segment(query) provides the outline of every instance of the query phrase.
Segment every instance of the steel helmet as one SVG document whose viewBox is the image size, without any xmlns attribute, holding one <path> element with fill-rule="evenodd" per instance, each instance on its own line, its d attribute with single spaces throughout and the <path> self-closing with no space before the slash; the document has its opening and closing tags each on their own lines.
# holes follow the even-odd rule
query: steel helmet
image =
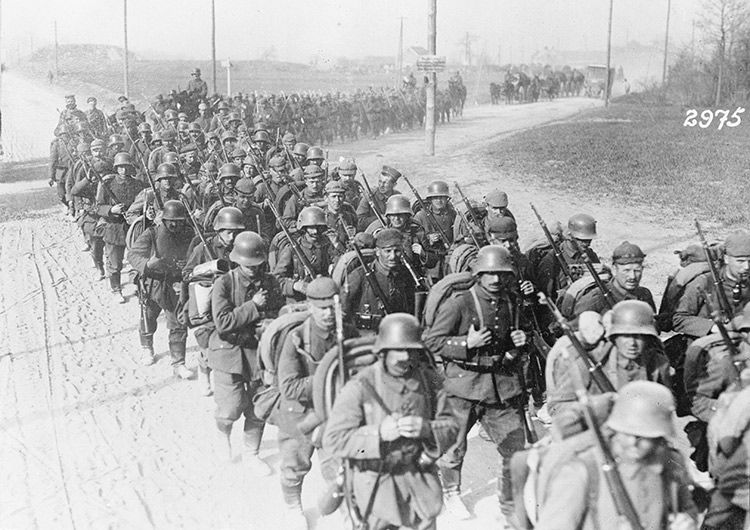
<svg viewBox="0 0 750 530">
<path fill-rule="evenodd" d="M 158 166 L 156 175 L 155 180 L 159 180 L 165 178 L 176 178 L 178 175 L 176 167 L 172 163 L 164 162 Z"/>
<path fill-rule="evenodd" d="M 164 114 L 165 119 L 168 121 L 175 119 L 178 119 L 178 113 L 176 110 L 172 109 L 167 109 Z"/>
<path fill-rule="evenodd" d="M 491 219 L 488 224 L 487 229 L 488 233 L 495 236 L 496 238 L 505 240 L 518 238 L 517 226 L 515 222 L 512 218 L 505 216 Z"/>
<path fill-rule="evenodd" d="M 266 262 L 267 258 L 266 251 L 266 246 L 261 236 L 254 232 L 250 231 L 244 231 L 237 235 L 234 240 L 233 249 L 229 255 L 230 260 L 241 265 L 248 266 L 256 266 Z"/>
<path fill-rule="evenodd" d="M 588 240 L 597 237 L 596 228 L 596 220 L 591 216 L 587 214 L 574 214 L 568 221 L 568 230 L 571 236 L 577 239 Z"/>
<path fill-rule="evenodd" d="M 338 172 L 340 175 L 353 176 L 356 174 L 358 168 L 354 159 L 346 159 L 339 164 L 338 168 Z"/>
<path fill-rule="evenodd" d="M 214 220 L 213 227 L 215 231 L 227 229 L 236 230 L 243 230 L 246 228 L 242 212 L 237 208 L 232 206 L 228 206 L 220 209 Z"/>
<path fill-rule="evenodd" d="M 418 321 L 413 315 L 406 313 L 392 313 L 384 317 L 379 324 L 378 334 L 373 345 L 373 352 L 377 353 L 386 350 L 395 349 L 399 350 L 410 349 L 424 350 L 424 345 L 421 339 L 422 329 Z"/>
<path fill-rule="evenodd" d="M 405 196 L 400 194 L 396 194 L 390 196 L 387 200 L 385 210 L 385 215 L 409 214 L 410 215 L 413 213 L 410 205 L 409 199 Z"/>
<path fill-rule="evenodd" d="M 179 157 L 178 153 L 174 152 L 168 152 L 164 154 L 162 161 L 165 163 L 176 165 L 179 163 Z"/>
<path fill-rule="evenodd" d="M 90 146 L 92 149 L 95 148 L 104 148 L 105 146 L 105 142 L 100 139 L 96 139 L 91 142 Z"/>
<path fill-rule="evenodd" d="M 484 198 L 485 203 L 490 207 L 495 208 L 506 208 L 508 205 L 508 197 L 507 193 L 501 190 L 493 190 L 487 194 Z"/>
<path fill-rule="evenodd" d="M 221 141 L 222 143 L 228 140 L 236 140 L 237 138 L 236 136 L 233 132 L 229 131 L 224 131 L 221 136 Z"/>
<path fill-rule="evenodd" d="M 148 122 L 143 122 L 139 124 L 137 128 L 138 132 L 151 132 L 152 130 L 151 126 Z"/>
<path fill-rule="evenodd" d="M 278 169 L 286 167 L 287 162 L 285 158 L 279 155 L 275 155 L 269 160 L 268 164 L 269 168 Z"/>
<path fill-rule="evenodd" d="M 627 384 L 620 389 L 610 415 L 606 423 L 609 428 L 617 432 L 648 438 L 663 438 L 672 437 L 675 433 L 673 418 L 675 407 L 674 399 L 669 389 L 661 384 L 649 381 L 634 381 Z"/>
<path fill-rule="evenodd" d="M 632 335 L 646 335 L 658 337 L 655 325 L 654 311 L 648 303 L 637 300 L 624 300 L 616 304 L 612 310 L 611 321 L 607 335 L 609 337 L 625 334 Z"/>
<path fill-rule="evenodd" d="M 188 129 L 189 132 L 203 132 L 202 128 L 200 124 L 196 122 L 193 122 L 189 124 Z"/>
<path fill-rule="evenodd" d="M 82 155 L 90 151 L 90 144 L 86 142 L 79 142 L 76 148 L 78 155 Z"/>
<path fill-rule="evenodd" d="M 321 167 L 314 164 L 312 164 L 305 167 L 304 172 L 304 179 L 317 179 L 325 175 L 325 171 Z"/>
<path fill-rule="evenodd" d="M 219 102 L 217 107 L 219 110 L 226 109 L 230 109 L 230 106 L 228 102 L 222 100 L 222 101 Z"/>
<path fill-rule="evenodd" d="M 512 257 L 510 251 L 502 247 L 490 245 L 483 247 L 478 251 L 475 264 L 472 269 L 475 276 L 482 273 L 515 272 L 512 261 Z"/>
<path fill-rule="evenodd" d="M 188 131 L 189 129 L 189 124 L 186 122 L 180 122 L 177 127 L 178 131 L 181 132 Z"/>
<path fill-rule="evenodd" d="M 252 136 L 251 140 L 255 143 L 263 142 L 271 144 L 271 139 L 269 133 L 264 130 L 257 130 Z"/>
<path fill-rule="evenodd" d="M 118 145 L 126 143 L 124 139 L 121 135 L 117 134 L 113 134 L 109 136 L 108 147 L 113 147 L 111 146 Z"/>
<path fill-rule="evenodd" d="M 443 181 L 438 180 L 430 183 L 427 188 L 426 198 L 441 197 L 449 197 L 450 195 L 448 184 Z"/>
<path fill-rule="evenodd" d="M 309 145 L 305 143 L 300 142 L 296 144 L 295 145 L 292 152 L 295 155 L 306 157 L 307 153 L 309 149 Z"/>
<path fill-rule="evenodd" d="M 235 191 L 240 194 L 245 195 L 251 195 L 255 194 L 256 190 L 256 186 L 252 179 L 253 178 L 243 177 L 236 182 L 235 187 Z"/>
<path fill-rule="evenodd" d="M 114 158 L 113 167 L 123 166 L 127 166 L 134 167 L 130 154 L 126 152 L 118 152 Z"/>
<path fill-rule="evenodd" d="M 208 105 L 204 102 L 200 102 L 202 103 L 199 103 L 198 108 L 200 110 L 206 110 L 208 109 Z"/>
<path fill-rule="evenodd" d="M 307 227 L 322 226 L 327 226 L 326 216 L 324 211 L 320 208 L 316 206 L 309 206 L 304 208 L 303 208 L 298 217 L 297 222 L 297 228 L 300 229 Z"/>
<path fill-rule="evenodd" d="M 211 161 L 207 161 L 202 165 L 201 170 L 202 171 L 206 173 L 218 173 L 218 170 L 215 163 Z"/>
<path fill-rule="evenodd" d="M 306 160 L 322 160 L 325 158 L 324 153 L 322 148 L 318 146 L 314 146 L 309 148 L 306 152 Z"/>
<path fill-rule="evenodd" d="M 162 219 L 165 220 L 172 220 L 176 221 L 181 220 L 185 220 L 187 216 L 187 211 L 183 203 L 177 200 L 168 200 L 164 205 Z"/>
<path fill-rule="evenodd" d="M 163 141 L 172 141 L 176 140 L 176 133 L 174 130 L 170 129 L 166 129 L 161 132 L 161 136 Z"/>
<path fill-rule="evenodd" d="M 221 166 L 219 173 L 219 179 L 228 178 L 239 178 L 241 174 L 241 171 L 239 166 L 233 163 L 226 163 Z"/>
<path fill-rule="evenodd" d="M 231 155 L 230 155 L 232 159 L 237 158 L 243 158 L 243 159 L 248 156 L 247 152 L 243 149 L 238 147 L 232 151 Z"/>
<path fill-rule="evenodd" d="M 230 112 L 228 119 L 229 123 L 237 121 L 241 122 L 242 121 L 239 113 L 237 112 Z"/>
<path fill-rule="evenodd" d="M 201 71 L 200 68 L 194 68 L 191 75 L 201 75 Z"/>
<path fill-rule="evenodd" d="M 186 121 L 188 118 L 188 117 L 187 113 L 183 112 L 179 112 L 178 114 L 178 118 L 181 120 L 184 118 Z"/>
</svg>

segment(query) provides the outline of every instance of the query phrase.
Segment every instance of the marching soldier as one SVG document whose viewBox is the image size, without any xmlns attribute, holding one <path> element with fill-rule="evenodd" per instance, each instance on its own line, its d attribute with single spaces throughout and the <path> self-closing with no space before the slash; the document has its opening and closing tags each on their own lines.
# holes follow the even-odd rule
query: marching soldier
<svg viewBox="0 0 750 530">
<path fill-rule="evenodd" d="M 97 138 L 101 138 L 106 136 L 108 131 L 108 127 L 106 118 L 103 112 L 97 108 L 97 99 L 92 96 L 87 98 L 88 109 L 85 112 L 86 119 L 91 129 L 92 134 Z"/>
<path fill-rule="evenodd" d="M 177 137 L 176 131 L 170 130 L 166 130 L 161 133 L 162 145 L 151 152 L 148 159 L 148 168 L 150 173 L 154 174 L 157 170 L 158 166 L 166 161 L 165 157 L 167 153 L 178 153 L 175 144 Z"/>
<path fill-rule="evenodd" d="M 278 279 L 283 293 L 287 298 L 287 302 L 303 301 L 309 282 L 317 276 L 330 276 L 330 272 L 339 256 L 339 254 L 325 234 L 327 227 L 325 213 L 319 207 L 311 206 L 303 209 L 300 213 L 297 220 L 297 233 L 292 235 L 293 241 L 279 250 L 277 261 L 273 273 Z M 293 245 L 297 247 L 305 257 L 312 270 L 308 271 L 293 249 Z"/>
<path fill-rule="evenodd" d="M 625 300 L 639 300 L 645 302 L 655 311 L 655 304 L 650 290 L 640 285 L 643 272 L 643 262 L 646 255 L 637 245 L 625 241 L 613 250 L 612 263 L 612 278 L 604 285 L 615 303 Z M 575 303 L 573 315 L 577 316 L 584 311 L 592 311 L 604 314 L 609 308 L 605 295 L 600 289 L 594 287 L 582 295 L 580 299 Z"/>
<path fill-rule="evenodd" d="M 484 208 L 477 207 L 471 209 L 477 214 L 482 210 L 482 215 L 478 215 L 481 226 L 473 227 L 467 227 L 464 222 L 454 223 L 454 241 L 464 241 L 468 242 L 473 241 L 470 237 L 470 231 L 479 230 L 475 235 L 482 245 L 489 228 L 489 224 L 494 220 L 505 218 L 509 218 L 515 221 L 515 217 L 508 208 L 509 201 L 507 193 L 498 189 L 494 189 L 484 196 Z M 467 211 L 466 216 L 471 223 L 472 217 Z"/>
<path fill-rule="evenodd" d="M 362 193 L 361 186 L 354 178 L 358 169 L 354 159 L 349 158 L 340 163 L 338 167 L 337 174 L 340 176 L 339 181 L 345 190 L 344 200 L 353 207 L 356 211 L 362 198 Z"/>
<path fill-rule="evenodd" d="M 222 100 L 217 105 L 218 114 L 214 115 L 212 119 L 210 124 L 209 131 L 219 133 L 226 128 L 227 122 L 229 116 L 230 106 L 226 101 Z"/>
<path fill-rule="evenodd" d="M 143 351 L 141 361 L 146 366 L 154 363 L 153 335 L 157 328 L 157 317 L 163 310 L 169 332 L 169 347 L 174 373 L 182 379 L 190 379 L 194 373 L 185 366 L 187 328 L 179 322 L 176 313 L 188 248 L 195 234 L 186 222 L 187 212 L 184 205 L 177 200 L 170 200 L 165 203 L 161 223 L 144 231 L 135 242 L 128 253 L 128 260 L 139 275 L 138 289 L 146 292 L 138 292 L 143 306 L 141 318 L 145 320 L 140 327 L 140 340 Z"/>
<path fill-rule="evenodd" d="M 616 467 L 642 527 L 650 529 L 697 530 L 697 509 L 692 498 L 690 477 L 683 456 L 669 444 L 675 433 L 673 418 L 675 408 L 672 394 L 661 385 L 646 381 L 636 381 L 628 384 L 621 389 L 606 423 L 608 430 L 613 433 L 605 442 L 616 462 Z M 542 463 L 541 475 L 547 480 L 537 488 L 543 495 L 535 528 L 579 529 L 584 528 L 621 528 L 623 524 L 616 507 L 622 505 L 623 499 L 618 499 L 602 469 L 600 449 L 594 441 L 589 446 L 571 454 L 554 468 L 546 469 Z"/>
<path fill-rule="evenodd" d="M 179 201 L 181 196 L 179 192 L 175 187 L 175 181 L 178 175 L 174 165 L 167 163 L 160 164 L 154 177 L 155 183 L 159 196 L 159 200 L 157 200 L 151 188 L 144 188 L 139 194 L 128 209 L 126 215 L 128 222 L 131 223 L 140 215 L 145 215 L 148 219 L 160 222 L 161 218 L 161 209 L 158 204 L 166 205 L 167 201 L 171 200 L 175 200 Z"/>
<path fill-rule="evenodd" d="M 349 241 L 356 233 L 356 227 L 357 219 L 353 208 L 344 202 L 345 192 L 345 188 L 341 185 L 339 181 L 332 181 L 325 185 L 325 194 L 327 205 L 325 209 L 325 213 L 328 227 L 328 234 L 334 246 L 342 253 L 347 246 Z"/>
<path fill-rule="evenodd" d="M 421 329 L 415 317 L 400 312 L 384 317 L 372 350 L 379 355 L 379 360 L 359 372 L 339 393 L 329 417 L 324 436 L 323 447 L 337 457 L 349 459 L 353 470 L 351 485 L 354 501 L 364 524 L 373 529 L 401 528 L 436 529 L 436 519 L 442 508 L 441 491 L 435 460 L 454 442 L 458 430 L 449 400 L 438 376 L 425 360 L 425 347 L 421 340 Z"/>
<path fill-rule="evenodd" d="M 125 218 L 127 211 L 143 188 L 143 184 L 132 176 L 134 169 L 128 153 L 123 152 L 116 155 L 114 161 L 115 175 L 106 175 L 100 183 L 96 194 L 97 214 L 104 219 L 104 226 L 103 239 L 105 244 L 107 272 L 109 276 L 110 287 L 116 299 L 120 303 L 128 302 L 122 294 L 121 281 L 121 273 L 125 251 L 127 224 Z"/>
<path fill-rule="evenodd" d="M 302 142 L 297 142 L 292 151 L 292 155 L 296 162 L 296 165 L 301 168 L 306 165 L 306 160 L 307 152 L 309 149 L 309 145 Z"/>
<path fill-rule="evenodd" d="M 386 314 L 400 312 L 413 314 L 415 303 L 415 287 L 411 277 L 403 263 L 403 234 L 396 229 L 386 228 L 377 233 L 375 240 L 376 245 L 375 260 L 370 264 L 362 265 L 347 276 L 348 287 L 342 295 L 342 305 L 345 313 L 358 329 L 375 331 Z"/>
<path fill-rule="evenodd" d="M 108 173 L 108 169 L 104 161 L 97 161 L 92 164 L 92 171 L 86 171 L 83 167 L 79 177 L 71 190 L 71 195 L 79 198 L 81 211 L 78 223 L 83 232 L 90 250 L 93 261 L 98 273 L 98 280 L 105 280 L 104 261 L 104 254 L 103 227 L 99 222 L 100 217 L 97 212 L 96 197 L 98 179 L 94 172 L 101 176 Z"/>
<path fill-rule="evenodd" d="M 394 188 L 401 175 L 399 171 L 389 166 L 383 166 L 381 172 L 377 189 L 373 190 L 372 200 L 376 208 L 381 212 L 385 211 L 386 201 L 393 195 L 401 193 Z M 359 231 L 363 231 L 378 218 L 372 210 L 367 200 L 361 200 L 357 209 L 357 214 L 359 222 L 358 227 Z"/>
<path fill-rule="evenodd" d="M 54 138 L 50 145 L 50 171 L 49 186 L 56 185 L 58 198 L 63 205 L 68 209 L 65 186 L 67 174 L 69 173 L 75 161 L 71 157 L 76 146 L 68 133 L 63 130 Z"/>
<path fill-rule="evenodd" d="M 212 118 L 210 114 L 208 105 L 204 102 L 200 102 L 198 106 L 198 115 L 195 119 L 194 123 L 198 125 L 202 131 L 207 131 L 211 130 L 211 124 Z"/>
<path fill-rule="evenodd" d="M 627 300 L 617 303 L 611 313 L 611 321 L 606 332 L 606 340 L 602 337 L 597 340 L 589 339 L 589 355 L 603 370 L 604 374 L 615 389 L 621 388 L 627 383 L 638 380 L 651 381 L 670 387 L 671 377 L 669 362 L 664 354 L 655 324 L 654 310 L 647 303 L 636 300 Z M 553 416 L 570 407 L 576 400 L 576 396 L 573 377 L 569 370 L 578 370 L 584 386 L 589 394 L 598 394 L 602 392 L 593 379 L 587 363 L 575 351 L 571 357 L 574 361 L 563 358 L 563 350 L 573 351 L 568 337 L 561 337 L 548 355 L 546 371 L 548 410 Z"/>
<path fill-rule="evenodd" d="M 237 181 L 234 188 L 235 194 L 235 198 L 234 205 L 242 212 L 244 225 L 247 229 L 260 235 L 268 245 L 275 234 L 271 227 L 268 223 L 265 212 L 254 202 L 254 198 L 257 192 L 255 185 L 251 178 L 243 177 Z"/>
<path fill-rule="evenodd" d="M 471 517 L 460 496 L 461 486 L 461 470 L 467 446 L 467 433 L 478 420 L 496 446 L 502 460 L 502 472 L 498 482 L 498 491 L 502 513 L 507 518 L 513 510 L 510 476 L 510 458 L 514 452 L 524 448 L 524 431 L 517 409 L 523 406 L 524 394 L 519 382 L 518 370 L 523 369 L 524 357 L 522 350 L 527 341 L 526 333 L 513 324 L 521 318 L 516 313 L 518 305 L 515 273 L 510 252 L 496 245 L 480 248 L 473 271 L 477 283 L 467 291 L 447 300 L 438 310 L 432 328 L 425 332 L 425 343 L 433 355 L 439 355 L 445 363 L 445 389 L 459 427 L 457 442 L 442 457 L 440 464 L 446 508 L 458 518 L 465 519 Z"/>
<path fill-rule="evenodd" d="M 311 466 L 311 459 L 314 449 L 310 434 L 302 431 L 300 427 L 310 415 L 314 415 L 312 392 L 312 382 L 317 366 L 328 351 L 336 345 L 336 327 L 333 296 L 339 293 L 339 288 L 330 277 L 318 277 L 309 284 L 306 293 L 307 306 L 310 316 L 287 335 L 280 352 L 277 369 L 280 403 L 278 416 L 279 432 L 278 444 L 281 457 L 280 472 L 282 494 L 287 510 L 286 518 L 287 528 L 307 528 L 301 504 L 302 483 Z M 338 466 L 332 458 L 320 449 L 318 454 L 324 479 L 331 484 L 335 480 Z M 357 330 L 345 324 L 343 332 L 345 339 L 358 336 Z"/>
<path fill-rule="evenodd" d="M 426 206 L 430 211 L 420 210 L 414 217 L 414 221 L 421 225 L 426 235 L 428 247 L 437 257 L 438 263 L 427 272 L 434 282 L 443 277 L 447 249 L 453 244 L 453 225 L 457 214 L 450 204 L 449 199 L 450 195 L 447 183 L 440 181 L 433 181 L 428 186 L 425 196 Z"/>
<path fill-rule="evenodd" d="M 305 187 L 302 191 L 302 197 L 298 198 L 295 194 L 285 204 L 282 214 L 282 220 L 288 227 L 292 227 L 303 209 L 309 206 L 325 207 L 326 199 L 323 192 L 325 184 L 325 171 L 314 163 L 305 168 L 304 173 L 305 183 Z"/>
<path fill-rule="evenodd" d="M 215 329 L 209 337 L 208 364 L 214 374 L 214 397 L 217 407 L 215 415 L 216 424 L 221 434 L 221 442 L 227 455 L 227 460 L 231 459 L 231 432 L 234 422 L 244 415 L 244 448 L 243 463 L 257 476 L 270 475 L 271 469 L 258 455 L 265 423 L 256 417 L 253 410 L 252 398 L 261 385 L 257 353 L 258 342 L 257 329 L 264 319 L 275 318 L 283 300 L 278 282 L 273 276 L 265 272 L 267 257 L 265 244 L 259 235 L 245 230 L 236 237 L 229 259 L 239 266 L 218 278 L 214 283 L 211 305 Z"/>
<path fill-rule="evenodd" d="M 385 208 L 385 216 L 387 220 L 388 227 L 401 231 L 404 237 L 403 246 L 403 259 L 407 260 L 418 276 L 424 276 L 424 271 L 435 267 L 438 263 L 438 255 L 431 246 L 422 226 L 411 218 L 413 214 L 408 198 L 404 195 L 396 194 L 388 197 Z"/>
</svg>

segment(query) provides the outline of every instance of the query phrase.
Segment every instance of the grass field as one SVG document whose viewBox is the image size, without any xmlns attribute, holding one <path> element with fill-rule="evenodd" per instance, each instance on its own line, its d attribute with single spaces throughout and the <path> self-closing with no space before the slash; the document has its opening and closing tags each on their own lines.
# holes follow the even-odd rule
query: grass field
<svg viewBox="0 0 750 530">
<path fill-rule="evenodd" d="M 536 128 L 508 137 L 491 150 L 502 169 L 550 188 L 569 190 L 597 197 L 615 198 L 625 206 L 653 205 L 667 219 L 674 217 L 696 216 L 729 225 L 748 223 L 750 219 L 750 189 L 747 185 L 750 172 L 747 156 L 747 147 L 750 143 L 750 116 L 746 116 L 739 127 L 717 130 L 716 123 L 706 129 L 684 127 L 685 110 L 675 106 L 652 104 L 633 95 L 614 101 L 610 107 L 585 111 L 570 121 Z"/>
</svg>

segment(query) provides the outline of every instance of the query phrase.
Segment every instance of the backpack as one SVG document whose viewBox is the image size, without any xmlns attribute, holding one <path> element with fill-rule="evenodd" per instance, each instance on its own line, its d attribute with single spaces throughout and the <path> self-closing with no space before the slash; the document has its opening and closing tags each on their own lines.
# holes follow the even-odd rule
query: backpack
<svg viewBox="0 0 750 530">
<path fill-rule="evenodd" d="M 353 249 L 344 253 L 337 261 L 331 274 L 331 277 L 337 285 L 339 285 L 344 292 L 348 292 L 348 276 L 362 265 Z M 374 261 L 375 257 L 375 249 L 369 248 L 362 248 L 361 251 L 366 265 L 368 265 Z"/>
<path fill-rule="evenodd" d="M 447 266 L 450 273 L 470 272 L 476 260 L 476 257 L 479 249 L 472 244 L 463 243 L 454 247 L 450 252 L 447 259 Z"/>
<path fill-rule="evenodd" d="M 274 271 L 277 263 L 279 254 L 282 250 L 290 245 L 290 243 L 284 231 L 279 231 L 272 239 L 269 245 L 268 258 L 269 271 Z M 291 237 L 294 237 L 293 233 Z"/>
<path fill-rule="evenodd" d="M 468 290 L 474 285 L 475 279 L 471 272 L 458 272 L 449 274 L 433 285 L 427 296 L 424 307 L 422 323 L 425 329 L 430 328 L 434 323 L 435 317 L 439 309 L 443 303 L 454 295 Z"/>
<path fill-rule="evenodd" d="M 668 278 L 667 282 L 657 316 L 657 321 L 660 331 L 665 332 L 673 331 L 673 315 L 688 284 L 701 277 L 709 273 L 710 268 L 708 262 L 694 262 L 680 269 Z"/>
<path fill-rule="evenodd" d="M 264 388 L 260 389 L 253 397 L 254 412 L 257 418 L 272 424 L 276 423 L 273 415 L 280 405 L 280 392 L 278 386 L 277 371 L 278 359 L 288 334 L 302 324 L 310 316 L 305 303 L 285 305 L 280 311 L 278 317 L 269 323 L 261 335 L 258 347 L 258 358 L 262 381 Z"/>
<path fill-rule="evenodd" d="M 571 320 L 576 317 L 575 310 L 577 304 L 583 296 L 597 288 L 594 278 L 586 271 L 583 276 L 579 278 L 572 283 L 559 295 L 557 303 L 561 313 L 566 319 Z M 594 263 L 593 265 L 602 280 L 605 284 L 609 281 L 611 274 L 608 268 L 602 264 Z"/>
</svg>

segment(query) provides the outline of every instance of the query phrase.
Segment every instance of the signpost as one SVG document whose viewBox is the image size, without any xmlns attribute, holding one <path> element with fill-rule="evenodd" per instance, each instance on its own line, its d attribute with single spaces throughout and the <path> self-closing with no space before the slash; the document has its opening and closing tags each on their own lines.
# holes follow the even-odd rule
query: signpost
<svg viewBox="0 0 750 530">
<path fill-rule="evenodd" d="M 227 74 L 227 95 L 231 97 L 231 69 L 233 65 L 228 57 L 226 60 L 222 62 L 222 67 L 226 68 Z"/>
<path fill-rule="evenodd" d="M 430 73 L 438 73 L 445 70 L 446 62 L 446 56 L 428 55 L 422 55 L 417 60 L 417 70 L 421 72 Z"/>
</svg>

